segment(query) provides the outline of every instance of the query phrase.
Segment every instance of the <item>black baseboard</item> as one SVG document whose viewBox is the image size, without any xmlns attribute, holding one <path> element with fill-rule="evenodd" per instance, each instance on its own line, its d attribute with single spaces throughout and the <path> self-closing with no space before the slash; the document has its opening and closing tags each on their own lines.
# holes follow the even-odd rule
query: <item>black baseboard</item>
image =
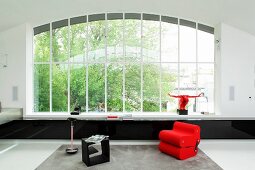
<svg viewBox="0 0 255 170">
<path fill-rule="evenodd" d="M 174 121 L 105 121 L 90 121 L 80 120 L 76 122 L 74 130 L 74 138 L 77 139 L 88 137 L 95 134 L 100 134 L 109 135 L 110 139 L 117 140 L 157 140 L 159 132 L 164 129 L 172 129 Z M 0 139 L 70 139 L 70 122 L 62 120 L 16 120 L 0 126 Z M 186 122 L 196 124 L 201 127 L 201 139 L 255 139 L 255 120 L 188 120 L 183 121 Z"/>
</svg>

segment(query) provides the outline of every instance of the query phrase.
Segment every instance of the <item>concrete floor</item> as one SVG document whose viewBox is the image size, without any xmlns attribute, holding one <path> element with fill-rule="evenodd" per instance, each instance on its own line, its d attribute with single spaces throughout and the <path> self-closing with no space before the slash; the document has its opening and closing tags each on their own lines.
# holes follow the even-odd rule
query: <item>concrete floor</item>
<svg viewBox="0 0 255 170">
<path fill-rule="evenodd" d="M 70 142 L 67 140 L 0 140 L 0 170 L 33 170 L 37 167 L 60 146 L 63 144 L 67 144 Z M 248 170 L 255 169 L 255 163 L 254 165 L 255 155 L 255 140 L 202 140 L 199 146 L 199 148 L 209 156 L 213 160 L 220 166 L 225 170 Z M 111 141 L 111 145 L 119 145 L 126 144 L 135 145 L 139 144 L 143 145 L 158 144 L 158 141 Z M 76 140 L 74 144 L 80 144 L 80 140 Z"/>
</svg>

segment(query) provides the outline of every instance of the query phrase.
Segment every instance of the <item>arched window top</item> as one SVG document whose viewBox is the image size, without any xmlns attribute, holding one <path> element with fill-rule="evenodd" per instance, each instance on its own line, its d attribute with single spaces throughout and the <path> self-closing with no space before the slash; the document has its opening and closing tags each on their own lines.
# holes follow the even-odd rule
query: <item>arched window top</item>
<svg viewBox="0 0 255 170">
<path fill-rule="evenodd" d="M 177 18 L 168 16 L 151 14 L 139 13 L 103 13 L 99 14 L 94 14 L 70 18 L 70 25 L 74 25 L 76 24 L 89 22 L 107 20 L 129 19 L 135 19 L 139 20 L 144 19 L 142 20 L 158 21 L 170 23 L 174 24 L 178 24 L 179 23 L 180 25 L 189 27 L 194 28 L 209 33 L 214 34 L 214 28 L 206 25 L 187 20 Z M 36 35 L 50 30 L 50 24 L 46 24 L 34 28 L 34 35 Z M 53 29 L 60 28 L 66 26 L 68 26 L 68 19 L 52 22 L 52 27 Z"/>
</svg>

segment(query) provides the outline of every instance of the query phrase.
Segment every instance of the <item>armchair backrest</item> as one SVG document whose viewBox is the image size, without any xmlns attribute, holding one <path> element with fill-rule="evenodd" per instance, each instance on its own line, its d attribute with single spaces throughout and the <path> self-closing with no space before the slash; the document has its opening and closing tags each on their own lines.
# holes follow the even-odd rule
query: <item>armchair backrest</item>
<svg viewBox="0 0 255 170">
<path fill-rule="evenodd" d="M 179 131 L 181 132 L 193 134 L 199 141 L 200 139 L 200 127 L 197 125 L 186 123 L 175 121 L 173 126 L 173 130 L 175 131 Z"/>
</svg>

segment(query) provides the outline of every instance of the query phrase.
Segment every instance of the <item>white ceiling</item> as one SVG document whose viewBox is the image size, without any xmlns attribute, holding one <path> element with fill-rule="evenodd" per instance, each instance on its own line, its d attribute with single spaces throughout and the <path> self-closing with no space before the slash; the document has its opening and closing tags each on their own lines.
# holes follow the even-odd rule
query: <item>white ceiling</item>
<svg viewBox="0 0 255 170">
<path fill-rule="evenodd" d="M 179 17 L 182 18 L 196 21 L 213 26 L 215 26 L 222 22 L 236 27 L 252 34 L 255 35 L 255 0 L 0 0 L 0 32 L 24 23 L 30 23 L 34 26 L 47 23 L 51 21 L 87 14 L 110 12 L 140 12 L 160 14 Z"/>
</svg>

